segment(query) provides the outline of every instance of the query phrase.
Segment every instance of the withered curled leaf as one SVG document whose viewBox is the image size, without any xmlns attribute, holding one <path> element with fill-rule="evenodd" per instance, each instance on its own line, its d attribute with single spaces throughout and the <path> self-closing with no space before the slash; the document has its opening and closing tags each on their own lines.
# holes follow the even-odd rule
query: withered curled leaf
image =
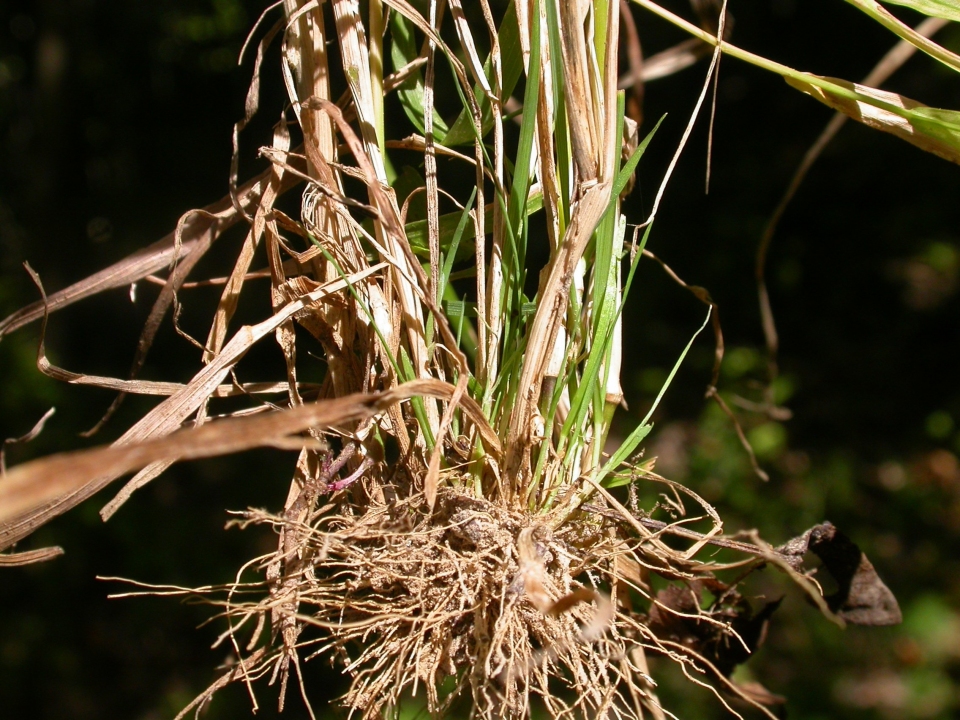
<svg viewBox="0 0 960 720">
<path fill-rule="evenodd" d="M 818 556 L 837 584 L 837 590 L 825 598 L 829 608 L 844 620 L 857 625 L 880 626 L 899 624 L 902 620 L 902 614 L 895 596 L 880 578 L 872 564 L 856 544 L 829 522 L 825 522 L 809 529 L 801 535 L 789 541 L 778 549 L 798 570 L 802 568 L 802 556 L 808 551 Z"/>
</svg>

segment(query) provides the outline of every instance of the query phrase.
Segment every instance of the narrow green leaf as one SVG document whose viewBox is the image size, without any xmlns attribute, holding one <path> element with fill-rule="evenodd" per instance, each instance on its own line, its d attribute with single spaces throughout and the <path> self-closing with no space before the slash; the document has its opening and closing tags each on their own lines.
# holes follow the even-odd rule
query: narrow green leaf
<svg viewBox="0 0 960 720">
<path fill-rule="evenodd" d="M 446 315 L 456 333 L 457 346 L 463 350 L 471 361 L 475 361 L 477 352 L 475 331 L 472 322 L 465 318 L 471 313 L 465 302 L 459 297 L 454 287 L 447 283 L 444 287 L 443 307 Z M 473 387 L 471 384 L 471 392 L 473 397 L 481 397 L 482 393 L 473 393 Z M 477 384 L 475 378 L 470 374 L 471 383 Z M 463 333 L 466 325 L 467 332 Z"/>
<path fill-rule="evenodd" d="M 612 196 L 619 197 L 628 183 L 647 147 L 660 126 L 666 117 L 665 113 L 639 144 L 618 174 L 613 185 Z"/>
<path fill-rule="evenodd" d="M 951 20 L 956 22 L 960 22 L 960 5 L 954 0 L 886 0 L 887 4 L 892 4 L 907 7 L 926 15 Z"/>
<path fill-rule="evenodd" d="M 600 482 L 607 489 L 627 484 L 631 481 L 615 474 L 606 479 L 608 468 L 613 470 L 630 457 L 633 452 L 646 437 L 653 428 L 653 423 L 639 425 L 633 430 L 610 460 L 599 473 L 599 477 L 604 479 Z"/>
<path fill-rule="evenodd" d="M 441 247 L 445 254 L 440 280 L 440 287 L 439 292 L 442 294 L 448 283 L 454 261 L 457 257 L 460 243 L 468 224 L 470 217 L 470 212 L 476 199 L 477 191 L 475 186 L 472 191 L 469 199 L 460 215 L 460 219 L 447 249 L 443 247 L 442 232 L 441 235 Z"/>
<path fill-rule="evenodd" d="M 426 409 L 423 397 L 416 396 L 411 398 L 411 404 L 420 427 L 424 435 L 428 451 L 432 451 L 435 441 L 426 413 Z M 405 348 L 401 345 L 400 350 L 400 367 L 402 371 L 401 379 L 405 382 L 418 378 L 409 356 Z"/>
<path fill-rule="evenodd" d="M 477 303 L 473 302 L 461 300 L 448 300 L 444 302 L 444 310 L 448 318 L 458 320 L 465 317 L 476 317 Z"/>
<path fill-rule="evenodd" d="M 535 136 L 537 114 L 536 109 L 539 101 L 541 65 L 541 50 L 539 42 L 532 42 L 523 101 L 526 110 L 522 117 L 511 185 L 506 207 L 505 241 L 503 246 L 504 276 L 502 304 L 503 312 L 509 317 L 523 301 L 520 297 L 525 283 L 526 264 L 525 260 L 529 210 L 527 208 L 532 175 L 531 166 Z M 531 37 L 538 38 L 540 34 L 540 22 L 539 1 L 531 2 Z"/>
<path fill-rule="evenodd" d="M 394 66 L 394 70 L 398 70 L 418 57 L 413 24 L 400 13 L 394 11 L 391 15 L 390 24 L 392 41 L 391 48 L 391 59 Z M 421 134 L 425 134 L 424 117 L 424 84 L 422 72 L 418 69 L 397 89 L 397 96 L 409 120 L 417 127 Z M 433 117 L 434 136 L 438 138 L 445 136 L 450 128 L 434 108 Z"/>
</svg>

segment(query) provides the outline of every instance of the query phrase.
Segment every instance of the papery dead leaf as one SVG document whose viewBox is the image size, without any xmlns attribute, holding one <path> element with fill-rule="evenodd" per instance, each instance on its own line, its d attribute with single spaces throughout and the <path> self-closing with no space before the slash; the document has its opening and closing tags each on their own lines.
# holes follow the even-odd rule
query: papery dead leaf
<svg viewBox="0 0 960 720">
<path fill-rule="evenodd" d="M 340 292 L 351 282 L 356 283 L 382 268 L 381 264 L 346 279 L 335 280 L 285 306 L 277 314 L 257 325 L 241 328 L 214 361 L 205 367 L 180 391 L 172 395 L 146 415 L 117 441 L 118 445 L 135 443 L 150 438 L 168 434 L 177 428 L 209 398 L 229 371 L 244 355 L 252 345 L 273 331 L 281 324 L 332 293 Z M 6 533 L 11 537 L 24 537 L 39 525 L 75 506 L 97 492 L 117 476 L 104 473 L 99 477 L 91 477 L 87 483 L 72 484 L 70 493 L 54 494 L 48 498 L 49 505 L 40 509 L 15 531 Z M 161 473 L 169 464 L 162 460 L 155 462 L 132 479 L 100 513 L 107 520 L 133 492 Z M 5 534 L 0 531 L 0 543 Z M 39 357 L 43 357 L 42 346 Z"/>
<path fill-rule="evenodd" d="M 808 75 L 804 76 L 810 80 L 786 77 L 787 83 L 851 118 L 873 128 L 893 134 L 922 149 L 955 163 L 960 163 L 960 112 L 929 107 L 898 94 L 839 79 Z"/>
<path fill-rule="evenodd" d="M 107 290 L 127 286 L 169 266 L 176 257 L 185 258 L 195 249 L 199 241 L 193 235 L 200 235 L 213 221 L 208 221 L 187 229 L 179 249 L 175 245 L 175 232 L 170 233 L 147 247 L 133 253 L 122 260 L 60 291 L 51 294 L 47 299 L 47 311 L 51 313 Z M 37 301 L 17 311 L 0 322 L 0 338 L 30 323 L 41 319 L 44 314 L 44 301 Z M 229 195 L 203 209 L 207 217 L 217 215 L 216 232 L 220 235 L 241 219 L 232 206 Z M 270 169 L 243 185 L 237 193 L 244 208 L 255 205 L 270 174 Z"/>
<path fill-rule="evenodd" d="M 5 439 L 0 446 L 0 481 L 6 470 L 6 464 L 5 459 L 7 448 L 13 446 L 28 443 L 37 437 L 43 430 L 47 421 L 55 412 L 55 408 L 51 407 L 35 424 L 32 429 L 22 436 Z"/>
<path fill-rule="evenodd" d="M 52 546 L 34 550 L 4 554 L 0 552 L 0 567 L 14 567 L 49 561 L 64 554 L 64 550 L 58 546 Z"/>
</svg>

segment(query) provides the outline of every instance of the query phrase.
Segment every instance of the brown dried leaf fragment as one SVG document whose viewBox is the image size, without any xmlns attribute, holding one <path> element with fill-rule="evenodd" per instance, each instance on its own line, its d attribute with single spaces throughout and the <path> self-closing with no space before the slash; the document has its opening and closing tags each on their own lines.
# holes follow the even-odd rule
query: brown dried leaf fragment
<svg viewBox="0 0 960 720">
<path fill-rule="evenodd" d="M 261 446 L 290 445 L 291 439 L 306 445 L 310 440 L 298 438 L 296 434 L 312 427 L 328 427 L 354 420 L 364 419 L 385 411 L 394 404 L 418 395 L 449 401 L 453 398 L 456 388 L 438 380 L 419 380 L 409 382 L 382 393 L 361 393 L 301 406 L 278 412 L 215 422 L 145 441 L 59 454 L 22 464 L 12 469 L 0 485 L 0 550 L 10 546 L 56 515 L 74 506 L 70 501 L 86 488 L 107 485 L 103 478 L 114 478 L 158 462 L 169 463 L 181 460 L 217 456 Z M 488 450 L 498 456 L 500 452 L 499 440 L 485 420 L 480 407 L 465 395 L 460 401 L 462 409 L 475 425 Z M 50 507 L 56 507 L 59 512 L 49 513 Z"/>
<path fill-rule="evenodd" d="M 58 546 L 52 546 L 28 551 L 0 554 L 0 567 L 13 567 L 49 561 L 64 554 L 64 550 Z"/>
<path fill-rule="evenodd" d="M 122 260 L 68 287 L 49 296 L 45 301 L 37 301 L 13 313 L 0 322 L 0 338 L 44 316 L 45 311 L 51 313 L 104 291 L 132 284 L 183 259 L 195 251 L 205 233 L 215 233 L 217 237 L 241 219 L 227 196 L 203 209 L 205 222 L 191 223 L 181 236 L 178 244 L 175 236 L 177 231 L 172 231 L 156 242 L 131 254 Z M 271 171 L 267 170 L 240 187 L 238 194 L 243 207 L 253 207 L 258 201 Z"/>
<path fill-rule="evenodd" d="M 838 585 L 837 591 L 825 598 L 828 607 L 840 617 L 856 625 L 880 626 L 899 624 L 902 620 L 902 614 L 895 596 L 883 582 L 866 556 L 856 544 L 828 521 L 811 528 L 777 549 L 798 570 L 802 568 L 802 557 L 808 550 L 817 555 Z"/>
<path fill-rule="evenodd" d="M 4 440 L 0 447 L 0 479 L 6 472 L 6 460 L 5 456 L 7 448 L 27 443 L 36 438 L 43 430 L 47 421 L 55 412 L 55 408 L 51 407 L 37 422 L 30 431 L 23 435 L 18 437 L 11 437 Z"/>
</svg>

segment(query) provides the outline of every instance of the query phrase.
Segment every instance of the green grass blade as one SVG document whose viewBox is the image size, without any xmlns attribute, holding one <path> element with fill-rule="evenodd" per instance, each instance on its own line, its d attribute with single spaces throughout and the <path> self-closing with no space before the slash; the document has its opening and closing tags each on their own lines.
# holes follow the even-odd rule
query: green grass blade
<svg viewBox="0 0 960 720">
<path fill-rule="evenodd" d="M 435 440 L 427 417 L 425 404 L 422 397 L 418 396 L 413 396 L 410 401 L 419 425 L 424 434 L 428 452 L 433 450 Z M 400 351 L 400 367 L 402 372 L 400 376 L 401 380 L 405 382 L 416 379 L 416 373 L 408 354 L 405 348 L 401 344 Z"/>
<path fill-rule="evenodd" d="M 665 113 L 650 131 L 638 145 L 622 168 L 619 172 L 614 182 L 612 194 L 617 197 L 621 195 L 634 172 L 647 147 L 662 123 L 666 117 Z"/>
<path fill-rule="evenodd" d="M 393 41 L 391 45 L 391 58 L 395 72 L 418 57 L 413 24 L 399 13 L 393 12 L 390 19 L 391 36 Z M 424 81 L 422 72 L 417 68 L 397 90 L 397 96 L 408 118 L 418 129 L 421 134 L 425 134 L 424 117 Z M 434 109 L 433 114 L 433 126 L 435 138 L 445 136 L 450 129 L 446 122 Z"/>
<path fill-rule="evenodd" d="M 955 0 L 886 0 L 887 3 L 907 7 L 926 15 L 945 19 L 960 22 L 960 7 Z"/>
<path fill-rule="evenodd" d="M 445 253 L 438 291 L 442 295 L 448 283 L 454 261 L 457 257 L 459 247 L 470 218 L 470 213 L 477 195 L 477 188 L 474 187 L 469 198 L 460 215 L 459 221 L 447 248 L 443 245 L 441 232 L 441 248 Z M 472 255 L 473 249 L 469 248 Z"/>
<path fill-rule="evenodd" d="M 529 190 L 532 182 L 531 159 L 536 138 L 537 116 L 536 110 L 540 95 L 541 51 L 539 42 L 532 42 L 523 101 L 524 112 L 521 123 L 519 139 L 516 152 L 511 186 L 506 208 L 506 236 L 503 251 L 505 277 L 502 308 L 505 314 L 510 315 L 518 310 L 523 301 L 520 295 L 525 284 L 526 262 L 526 245 Z M 531 37 L 538 38 L 540 33 L 540 21 L 539 2 L 534 0 L 531 7 Z M 506 341 L 510 343 L 510 335 L 505 334 Z"/>
<path fill-rule="evenodd" d="M 619 475 L 610 475 L 609 473 L 618 467 L 631 456 L 639 445 L 647 436 L 653 427 L 652 423 L 638 425 L 624 441 L 608 462 L 599 472 L 600 484 L 608 488 L 616 487 L 629 483 Z"/>
</svg>

